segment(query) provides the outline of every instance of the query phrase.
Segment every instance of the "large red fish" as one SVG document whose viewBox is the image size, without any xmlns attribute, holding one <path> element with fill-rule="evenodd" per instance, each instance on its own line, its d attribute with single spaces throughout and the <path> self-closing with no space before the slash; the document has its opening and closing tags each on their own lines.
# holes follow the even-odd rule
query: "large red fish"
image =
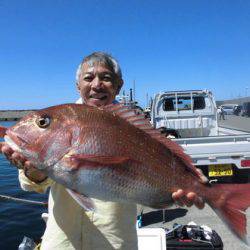
<svg viewBox="0 0 250 250">
<path fill-rule="evenodd" d="M 246 234 L 246 217 L 244 212 L 250 205 L 250 184 L 233 185 L 219 185 L 209 186 L 201 183 L 196 168 L 192 165 L 191 160 L 183 151 L 180 146 L 168 139 L 152 128 L 149 122 L 135 112 L 120 105 L 115 105 L 99 108 L 76 104 L 66 104 L 48 108 L 30 113 L 10 129 L 0 128 L 0 136 L 5 134 L 5 140 L 9 146 L 22 154 L 38 168 L 47 174 L 51 178 L 69 189 L 72 196 L 85 207 L 92 208 L 91 197 L 104 200 L 130 202 L 141 204 L 154 208 L 163 208 L 173 203 L 172 193 L 181 188 L 187 192 L 193 191 L 203 198 L 222 218 L 236 235 L 244 241 Z"/>
</svg>

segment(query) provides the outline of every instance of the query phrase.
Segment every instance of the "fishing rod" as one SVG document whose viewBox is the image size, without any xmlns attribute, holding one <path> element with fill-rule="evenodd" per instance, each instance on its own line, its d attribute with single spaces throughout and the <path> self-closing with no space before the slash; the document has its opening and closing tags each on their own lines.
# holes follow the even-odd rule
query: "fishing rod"
<svg viewBox="0 0 250 250">
<path fill-rule="evenodd" d="M 18 198 L 10 196 L 4 195 L 0 195 L 0 199 L 5 200 L 18 202 L 23 203 L 38 205 L 41 205 L 47 207 L 48 205 L 48 203 L 46 202 L 35 201 L 31 200 Z"/>
</svg>

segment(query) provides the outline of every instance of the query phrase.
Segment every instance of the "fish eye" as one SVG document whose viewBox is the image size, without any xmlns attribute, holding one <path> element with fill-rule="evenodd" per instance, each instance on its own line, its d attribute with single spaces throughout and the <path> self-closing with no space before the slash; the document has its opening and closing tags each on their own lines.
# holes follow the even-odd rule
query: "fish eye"
<svg viewBox="0 0 250 250">
<path fill-rule="evenodd" d="M 50 118 L 48 117 L 39 117 L 36 121 L 37 125 L 41 128 L 45 128 L 49 126 L 50 124 Z"/>
</svg>

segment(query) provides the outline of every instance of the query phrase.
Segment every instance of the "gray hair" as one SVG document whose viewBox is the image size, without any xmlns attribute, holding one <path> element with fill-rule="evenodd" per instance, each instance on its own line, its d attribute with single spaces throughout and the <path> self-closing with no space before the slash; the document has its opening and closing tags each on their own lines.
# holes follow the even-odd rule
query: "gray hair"
<svg viewBox="0 0 250 250">
<path fill-rule="evenodd" d="M 116 59 L 115 59 L 110 55 L 106 53 L 102 52 L 95 52 L 85 57 L 80 64 L 77 69 L 76 74 L 76 82 L 78 85 L 80 78 L 80 76 L 82 72 L 82 66 L 84 63 L 88 63 L 89 66 L 91 66 L 95 63 L 97 62 L 102 63 L 109 68 L 116 77 L 120 80 L 122 80 L 122 73 L 119 65 Z"/>
</svg>

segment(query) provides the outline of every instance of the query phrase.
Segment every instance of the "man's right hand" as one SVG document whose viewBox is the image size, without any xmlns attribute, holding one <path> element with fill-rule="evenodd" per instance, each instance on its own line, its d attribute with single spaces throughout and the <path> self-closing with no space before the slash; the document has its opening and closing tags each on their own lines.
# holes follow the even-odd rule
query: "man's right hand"
<svg viewBox="0 0 250 250">
<path fill-rule="evenodd" d="M 0 153 L 3 153 L 13 166 L 14 164 L 18 169 L 23 169 L 26 176 L 28 178 L 32 181 L 38 183 L 39 183 L 47 179 L 47 176 L 43 173 L 35 168 L 34 165 L 32 165 L 30 161 L 27 160 L 24 156 L 17 152 L 16 152 L 4 142 L 0 142 Z"/>
</svg>

